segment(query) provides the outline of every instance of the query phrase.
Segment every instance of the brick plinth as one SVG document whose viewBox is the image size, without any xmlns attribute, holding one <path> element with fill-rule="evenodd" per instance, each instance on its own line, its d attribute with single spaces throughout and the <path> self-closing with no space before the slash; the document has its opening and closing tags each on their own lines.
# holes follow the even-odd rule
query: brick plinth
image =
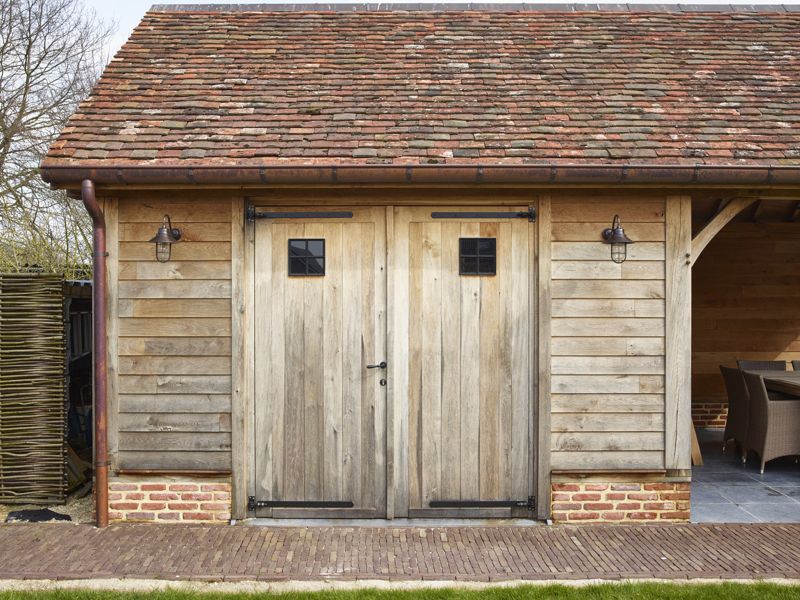
<svg viewBox="0 0 800 600">
<path fill-rule="evenodd" d="M 648 522 L 684 522 L 690 519 L 690 492 L 689 483 L 677 482 L 651 483 L 613 483 L 582 482 L 568 483 L 552 483 L 552 518 L 555 522 L 576 524 L 590 522 L 617 523 Z"/>
<path fill-rule="evenodd" d="M 692 418 L 694 426 L 700 428 L 724 428 L 726 424 L 728 406 L 726 402 L 720 402 L 708 401 L 706 402 L 696 402 L 692 404 Z"/>
<path fill-rule="evenodd" d="M 146 478 L 120 477 L 112 480 L 109 484 L 109 519 L 113 521 L 125 521 L 175 523 L 181 522 L 204 523 L 226 523 L 230 521 L 231 501 L 231 485 L 229 480 L 190 479 L 185 477 L 177 478 Z"/>
</svg>

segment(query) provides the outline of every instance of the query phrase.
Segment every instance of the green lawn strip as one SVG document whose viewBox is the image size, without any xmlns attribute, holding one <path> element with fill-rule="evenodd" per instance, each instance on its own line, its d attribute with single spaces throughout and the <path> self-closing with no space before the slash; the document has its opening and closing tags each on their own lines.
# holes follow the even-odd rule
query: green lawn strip
<svg viewBox="0 0 800 600">
<path fill-rule="evenodd" d="M 630 584 L 606 584 L 578 587 L 556 585 L 511 587 L 496 587 L 479 590 L 451 589 L 419 589 L 403 591 L 371 590 L 308 592 L 294 592 L 278 594 L 250 594 L 212 593 L 170 590 L 139 593 L 135 592 L 60 590 L 40 592 L 17 591 L 0 593 L 0 600 L 253 600 L 257 598 L 275 598 L 281 600 L 519 600 L 660 600 L 734 600 L 756 598 L 760 600 L 800 600 L 800 586 L 793 586 L 761 583 L 755 584 L 688 584 L 634 583 Z"/>
</svg>

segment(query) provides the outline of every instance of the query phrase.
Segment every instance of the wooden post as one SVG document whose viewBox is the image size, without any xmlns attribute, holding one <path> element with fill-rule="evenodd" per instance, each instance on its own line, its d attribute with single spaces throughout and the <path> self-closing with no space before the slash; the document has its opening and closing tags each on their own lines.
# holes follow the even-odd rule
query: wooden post
<svg viewBox="0 0 800 600">
<path fill-rule="evenodd" d="M 665 413 L 665 469 L 670 470 L 686 470 L 691 468 L 691 438 L 692 432 L 691 409 L 691 296 L 692 229 L 691 196 L 669 196 L 666 200 L 666 322 Z"/>
<path fill-rule="evenodd" d="M 242 197 L 232 199 L 231 208 L 231 313 L 232 319 L 231 328 L 232 392 L 231 403 L 232 483 L 231 515 L 233 519 L 244 519 L 247 515 L 247 486 L 248 450 L 250 446 L 246 443 L 251 426 L 247 411 L 247 406 L 250 396 L 247 365 L 252 363 L 246 357 L 247 321 L 246 291 L 248 283 L 246 279 L 245 262 L 245 203 Z"/>
<path fill-rule="evenodd" d="M 119 331 L 119 306 L 118 291 L 119 269 L 119 201 L 115 198 L 106 198 L 103 204 L 103 210 L 106 222 L 106 249 L 108 253 L 106 260 L 107 294 L 107 387 L 108 453 L 109 469 L 113 475 L 117 467 L 118 444 L 119 400 L 118 395 L 119 351 L 118 347 Z"/>
<path fill-rule="evenodd" d="M 551 391 L 551 345 L 552 301 L 551 284 L 552 250 L 551 199 L 548 195 L 539 198 L 537 238 L 538 250 L 537 272 L 538 276 L 538 300 L 536 326 L 538 343 L 537 360 L 537 378 L 536 417 L 538 422 L 536 456 L 536 470 L 537 517 L 541 519 L 550 518 L 550 461 L 551 439 L 550 403 Z"/>
</svg>

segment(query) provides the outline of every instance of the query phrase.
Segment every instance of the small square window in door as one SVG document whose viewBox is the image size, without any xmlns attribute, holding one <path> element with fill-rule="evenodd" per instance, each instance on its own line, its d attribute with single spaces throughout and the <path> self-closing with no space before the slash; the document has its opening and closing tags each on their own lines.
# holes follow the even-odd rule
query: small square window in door
<svg viewBox="0 0 800 600">
<path fill-rule="evenodd" d="M 459 238 L 459 273 L 462 275 L 496 275 L 496 238 Z"/>
<path fill-rule="evenodd" d="M 325 275 L 325 239 L 289 239 L 288 244 L 288 274 L 291 276 L 321 276 Z"/>
</svg>

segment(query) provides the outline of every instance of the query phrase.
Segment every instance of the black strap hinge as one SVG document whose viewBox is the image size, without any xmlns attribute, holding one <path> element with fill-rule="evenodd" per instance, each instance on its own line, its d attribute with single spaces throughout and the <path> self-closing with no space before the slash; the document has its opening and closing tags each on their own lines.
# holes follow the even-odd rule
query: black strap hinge
<svg viewBox="0 0 800 600">
<path fill-rule="evenodd" d="M 535 496 L 530 496 L 525 500 L 432 500 L 429 504 L 429 508 L 452 508 L 465 509 L 469 508 L 478 509 L 507 508 L 521 508 L 532 512 L 536 510 Z"/>
<path fill-rule="evenodd" d="M 531 222 L 535 222 L 537 214 L 535 207 L 528 207 L 528 210 L 516 212 L 486 211 L 435 211 L 431 213 L 431 218 L 436 219 L 477 219 L 490 220 L 505 219 L 524 218 Z"/>
<path fill-rule="evenodd" d="M 246 209 L 246 218 L 248 222 L 253 222 L 257 219 L 350 219 L 354 216 L 352 211 L 259 211 L 252 205 L 248 205 Z"/>
<path fill-rule="evenodd" d="M 288 500 L 258 500 L 253 496 L 248 496 L 248 511 L 252 512 L 260 508 L 319 508 L 330 509 L 353 508 L 354 504 L 350 501 L 320 501 L 310 500 L 306 501 Z"/>
</svg>

